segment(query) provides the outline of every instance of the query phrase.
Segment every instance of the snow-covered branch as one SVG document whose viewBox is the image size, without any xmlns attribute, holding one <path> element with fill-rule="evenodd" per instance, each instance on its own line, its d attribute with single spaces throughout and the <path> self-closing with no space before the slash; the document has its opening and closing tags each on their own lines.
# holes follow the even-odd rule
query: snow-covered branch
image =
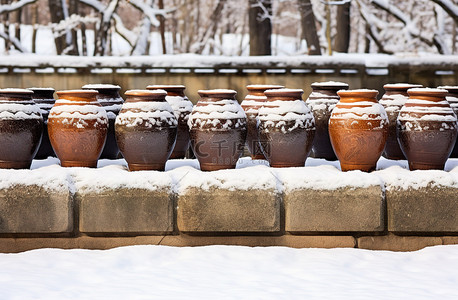
<svg viewBox="0 0 458 300">
<path fill-rule="evenodd" d="M 21 43 L 16 37 L 7 35 L 5 32 L 1 31 L 0 32 L 0 38 L 2 38 L 5 40 L 12 42 L 13 44 L 16 48 L 18 50 L 21 52 L 26 53 L 28 52 L 22 45 Z"/>
<path fill-rule="evenodd" d="M 20 1 L 15 1 L 10 4 L 4 4 L 0 5 L 0 14 L 11 12 L 22 8 L 23 7 L 29 4 L 35 3 L 38 0 L 18 0 Z"/>
<path fill-rule="evenodd" d="M 451 0 L 432 0 L 432 1 L 440 6 L 454 19 L 455 23 L 457 23 L 458 25 L 458 5 L 453 3 Z"/>
<path fill-rule="evenodd" d="M 258 15 L 258 22 L 261 22 L 267 19 L 272 19 L 272 13 L 264 4 L 265 0 L 257 0 L 256 3 L 255 3 L 250 6 L 255 7 L 259 7 L 262 11 L 263 12 Z M 271 1 L 269 0 L 267 0 L 267 1 Z"/>
<path fill-rule="evenodd" d="M 161 24 L 160 23 L 157 17 L 158 15 L 162 16 L 165 18 L 167 13 L 173 12 L 175 10 L 173 9 L 166 10 L 164 9 L 157 9 L 140 0 L 131 0 L 127 2 L 142 12 L 150 21 L 153 26 L 157 27 Z"/>
</svg>

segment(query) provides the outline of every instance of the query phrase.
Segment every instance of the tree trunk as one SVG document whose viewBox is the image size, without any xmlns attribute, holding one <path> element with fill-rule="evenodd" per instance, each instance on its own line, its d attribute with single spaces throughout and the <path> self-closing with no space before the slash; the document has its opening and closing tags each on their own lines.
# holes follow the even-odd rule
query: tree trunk
<svg viewBox="0 0 458 300">
<path fill-rule="evenodd" d="M 304 37 L 307 43 L 308 51 L 308 55 L 321 55 L 321 51 L 317 32 L 316 27 L 312 4 L 310 0 L 297 0 L 300 14 L 301 16 L 301 21 L 303 37 Z"/>
<path fill-rule="evenodd" d="M 33 21 L 32 22 L 33 26 L 32 41 L 32 53 L 36 53 L 36 48 L 37 30 L 38 32 L 37 27 L 39 23 L 39 19 L 38 4 L 33 4 L 32 9 L 32 17 Z"/>
<path fill-rule="evenodd" d="M 72 49 L 66 53 L 69 55 L 79 55 L 78 43 L 77 39 L 78 35 L 77 34 L 77 30 L 73 29 L 71 31 L 71 43 Z M 78 15 L 79 11 L 78 10 L 78 0 L 70 0 L 69 3 L 69 11 L 70 15 L 74 14 Z"/>
<path fill-rule="evenodd" d="M 94 56 L 103 56 L 107 50 L 109 36 L 108 34 L 111 26 L 112 16 L 117 7 L 119 3 L 119 0 L 113 0 L 109 2 L 106 10 L 101 14 L 101 16 L 99 28 L 97 28 L 97 32 L 95 36 L 95 41 Z"/>
<path fill-rule="evenodd" d="M 15 35 L 16 39 L 21 40 L 21 27 L 20 27 L 22 23 L 22 14 L 23 10 L 22 9 L 18 9 L 16 12 L 15 30 Z"/>
<path fill-rule="evenodd" d="M 166 48 L 165 33 L 165 20 L 164 16 L 160 15 L 159 17 L 160 25 L 160 33 L 161 37 L 162 49 L 163 54 L 166 54 L 167 52 Z M 159 0 L 158 3 L 159 10 L 160 9 L 164 9 L 164 5 L 163 0 Z"/>
<path fill-rule="evenodd" d="M 271 0 L 259 0 L 261 1 L 251 0 L 249 2 L 249 27 L 250 49 L 250 56 L 259 55 L 271 55 L 271 44 L 272 26 L 270 18 L 272 11 L 272 5 Z M 266 11 L 258 5 L 258 1 L 261 6 L 262 4 Z M 266 12 L 270 16 L 263 16 Z"/>
<path fill-rule="evenodd" d="M 51 22 L 56 24 L 65 19 L 64 14 L 63 6 L 62 4 L 62 0 L 48 0 L 49 10 L 50 10 Z M 64 35 L 60 35 L 62 36 L 55 37 L 55 41 L 56 49 L 57 54 L 62 54 L 63 50 L 65 49 L 67 44 L 66 41 L 66 36 Z"/>
<path fill-rule="evenodd" d="M 348 53 L 349 49 L 350 39 L 350 30 L 351 32 L 350 23 L 350 10 L 351 4 L 352 3 L 348 2 L 338 6 L 337 11 L 337 22 L 336 27 L 337 31 L 335 39 L 334 50 L 338 52 L 344 53 Z"/>
</svg>

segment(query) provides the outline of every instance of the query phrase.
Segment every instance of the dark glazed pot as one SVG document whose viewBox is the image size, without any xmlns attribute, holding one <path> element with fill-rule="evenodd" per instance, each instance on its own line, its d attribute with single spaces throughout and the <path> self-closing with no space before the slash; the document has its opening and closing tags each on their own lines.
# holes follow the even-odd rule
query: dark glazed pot
<svg viewBox="0 0 458 300">
<path fill-rule="evenodd" d="M 340 100 L 332 112 L 329 123 L 329 132 L 332 145 L 335 152 L 340 162 L 342 171 L 359 170 L 368 172 L 375 170 L 377 162 L 383 152 L 388 134 L 388 118 L 384 109 L 377 101 L 378 90 L 357 90 L 339 91 Z"/>
<path fill-rule="evenodd" d="M 436 169 L 443 170 L 457 139 L 457 118 L 446 99 L 448 91 L 441 89 L 418 88 L 408 90 L 409 98 L 400 112 L 398 118 L 398 138 L 401 148 L 409 163 L 409 170 L 419 170 Z"/>
<path fill-rule="evenodd" d="M 247 133 L 246 144 L 250 153 L 252 159 L 266 159 L 261 149 L 260 140 L 257 123 L 257 117 L 259 109 L 262 107 L 267 98 L 264 94 L 264 91 L 271 89 L 275 89 L 284 88 L 284 86 L 278 85 L 247 85 L 248 94 L 242 102 L 241 105 L 245 112 L 247 117 Z"/>
<path fill-rule="evenodd" d="M 399 160 L 406 159 L 399 145 L 397 137 L 397 118 L 401 109 L 408 99 L 407 90 L 411 88 L 419 88 L 423 86 L 421 85 L 402 83 L 397 84 L 388 84 L 384 85 L 385 93 L 380 100 L 379 103 L 384 107 L 388 117 L 389 122 L 388 129 L 388 136 L 384 151 L 382 154 L 385 158 L 395 160 Z"/>
<path fill-rule="evenodd" d="M 271 167 L 303 167 L 311 149 L 315 133 L 315 123 L 313 115 L 301 97 L 304 91 L 300 89 L 276 89 L 264 91 L 267 99 L 263 107 L 259 109 L 258 117 L 259 123 L 259 131 L 263 153 L 269 162 Z"/>
<path fill-rule="evenodd" d="M 130 90 L 125 93 L 126 99 L 119 114 L 116 119 L 115 125 L 116 137 L 120 150 L 128 164 L 129 171 L 152 170 L 164 171 L 165 165 L 171 154 L 176 141 L 178 123 L 172 108 L 165 99 L 167 93 L 163 90 Z"/>
<path fill-rule="evenodd" d="M 119 149 L 116 142 L 114 125 L 116 117 L 121 109 L 123 103 L 123 99 L 120 95 L 119 92 L 121 88 L 117 85 L 105 84 L 89 84 L 82 87 L 85 90 L 90 90 L 90 89 L 98 91 L 97 99 L 102 106 L 105 110 L 107 114 L 108 120 L 108 126 L 107 139 L 103 150 L 100 158 L 105 159 L 115 159 L 119 157 Z"/>
<path fill-rule="evenodd" d="M 150 85 L 146 88 L 149 90 L 156 90 L 161 89 L 167 92 L 166 100 L 171 106 L 178 121 L 178 127 L 176 143 L 172 153 L 170 157 L 172 159 L 181 159 L 185 158 L 186 153 L 190 146 L 190 137 L 188 125 L 187 123 L 191 112 L 193 107 L 192 103 L 184 93 L 186 87 L 182 85 Z"/>
<path fill-rule="evenodd" d="M 448 101 L 450 106 L 456 115 L 458 116 L 458 86 L 441 86 L 437 88 L 448 90 L 448 95 L 446 96 L 446 100 Z M 451 154 L 450 153 L 450 158 L 458 158 L 458 142 L 456 142 Z"/>
<path fill-rule="evenodd" d="M 332 111 L 340 99 L 336 91 L 342 90 L 346 90 L 350 87 L 347 83 L 328 81 L 330 82 L 316 82 L 311 84 L 312 92 L 309 96 L 306 102 L 313 114 L 316 125 L 316 132 L 312 147 L 312 150 L 310 156 L 316 158 L 323 158 L 327 160 L 337 160 L 337 158 L 332 147 L 329 136 L 329 129 L 328 131 L 329 120 Z"/>
<path fill-rule="evenodd" d="M 49 114 L 48 121 L 48 134 L 53 148 L 63 167 L 97 167 L 97 161 L 101 153 L 105 143 L 108 127 L 108 118 L 106 112 L 97 100 L 97 96 L 98 92 L 94 90 L 66 90 L 56 92 L 58 99 L 55 103 Z"/>
<path fill-rule="evenodd" d="M 246 122 L 247 124 L 246 115 L 236 99 L 236 91 L 220 89 L 216 90 L 202 90 L 198 91 L 201 98 L 194 107 L 189 119 L 188 124 L 190 129 L 191 143 L 194 153 L 199 161 L 201 170 L 204 171 L 211 171 L 223 169 L 234 169 L 238 160 L 242 155 L 247 133 Z"/>
<path fill-rule="evenodd" d="M 35 157 L 37 159 L 45 159 L 50 156 L 56 156 L 53 150 L 49 139 L 47 127 L 49 113 L 55 102 L 53 95 L 55 91 L 53 88 L 34 88 L 36 87 L 27 89 L 33 91 L 32 99 L 40 108 L 44 123 L 41 143 L 37 153 Z"/>
<path fill-rule="evenodd" d="M 42 135 L 43 125 L 43 120 L 40 112 L 40 108 L 32 101 L 32 96 L 33 92 L 25 89 L 0 89 L 0 168 L 17 169 L 28 169 L 39 147 Z"/>
</svg>

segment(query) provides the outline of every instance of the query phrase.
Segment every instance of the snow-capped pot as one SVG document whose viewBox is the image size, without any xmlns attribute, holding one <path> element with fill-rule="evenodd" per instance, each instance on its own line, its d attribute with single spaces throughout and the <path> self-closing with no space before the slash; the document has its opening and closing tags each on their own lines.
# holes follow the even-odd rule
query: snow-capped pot
<svg viewBox="0 0 458 300">
<path fill-rule="evenodd" d="M 48 117 L 49 113 L 55 102 L 55 100 L 53 96 L 55 91 L 54 88 L 42 88 L 35 87 L 27 89 L 33 91 L 32 100 L 40 107 L 42 116 L 44 121 L 42 138 L 40 146 L 36 155 L 35 156 L 36 159 L 45 159 L 50 156 L 56 156 L 53 150 L 49 139 L 47 127 L 48 121 Z"/>
<path fill-rule="evenodd" d="M 260 139 L 258 130 L 257 125 L 257 119 L 256 119 L 259 110 L 267 99 L 263 92 L 269 89 L 275 89 L 284 88 L 284 86 L 278 85 L 248 85 L 247 87 L 248 93 L 245 98 L 241 103 L 241 105 L 245 112 L 247 117 L 247 132 L 246 145 L 248 149 L 251 154 L 252 159 L 266 159 L 262 151 L 260 144 Z"/>
<path fill-rule="evenodd" d="M 56 92 L 58 98 L 55 103 L 49 114 L 48 121 L 48 134 L 53 148 L 63 167 L 97 167 L 97 162 L 103 149 L 106 140 L 108 128 L 108 119 L 106 111 L 97 100 L 98 91 L 94 90 L 64 90 Z"/>
<path fill-rule="evenodd" d="M 302 89 L 285 89 L 279 89 L 267 90 L 263 93 L 268 97 L 264 105 L 259 109 L 258 120 L 259 131 L 262 151 L 269 162 L 271 167 L 303 167 L 311 149 L 315 133 L 315 123 L 313 115 L 301 97 L 303 93 Z"/>
<path fill-rule="evenodd" d="M 201 171 L 211 171 L 223 169 L 231 169 L 235 168 L 237 161 L 242 155 L 247 133 L 247 125 L 246 114 L 236 100 L 236 90 L 216 89 L 214 90 L 199 90 L 198 92 L 200 99 L 193 109 L 188 121 L 190 131 L 192 148 L 200 164 Z"/>
<path fill-rule="evenodd" d="M 190 138 L 189 129 L 187 123 L 191 112 L 193 107 L 192 103 L 185 94 L 184 91 L 187 88 L 183 85 L 150 85 L 146 87 L 149 90 L 156 90 L 161 89 L 167 92 L 166 100 L 171 106 L 178 121 L 178 127 L 176 143 L 174 148 L 170 157 L 172 159 L 181 159 L 185 158 L 186 153 L 190 146 Z"/>
<path fill-rule="evenodd" d="M 388 129 L 388 136 L 385 148 L 382 154 L 385 158 L 396 160 L 406 159 L 400 148 L 397 137 L 397 118 L 401 109 L 408 99 L 408 95 L 407 90 L 411 88 L 420 88 L 423 86 L 417 84 L 399 83 L 394 84 L 384 84 L 385 93 L 379 101 L 380 104 L 384 107 L 388 117 L 389 122 Z"/>
<path fill-rule="evenodd" d="M 408 161 L 410 170 L 419 170 L 436 169 L 443 170 L 446 162 L 449 157 L 457 139 L 457 118 L 446 99 L 448 92 L 443 89 L 419 88 L 408 89 L 409 98 L 401 110 L 397 119 L 398 139 L 401 148 Z"/>
<path fill-rule="evenodd" d="M 164 171 L 166 162 L 169 158 L 176 142 L 178 121 L 171 106 L 165 99 L 167 92 L 163 90 L 130 90 L 125 93 L 126 99 L 119 114 L 116 119 L 115 123 L 116 139 L 120 150 L 128 164 L 129 171 L 152 170 Z"/>
<path fill-rule="evenodd" d="M 334 151 L 340 162 L 342 171 L 359 170 L 368 172 L 375 170 L 377 162 L 383 152 L 388 134 L 388 118 L 385 110 L 382 105 L 377 102 L 378 90 L 358 89 L 356 90 L 342 90 L 337 92 L 340 98 L 340 100 L 332 112 L 329 123 L 329 130 L 330 138 Z"/>
<path fill-rule="evenodd" d="M 456 115 L 458 116 L 458 86 L 441 86 L 437 88 L 448 90 L 448 96 L 447 94 L 446 99 L 451 107 L 455 114 Z M 456 142 L 451 154 L 450 153 L 450 158 L 458 158 L 458 142 Z"/>
<path fill-rule="evenodd" d="M 350 87 L 347 83 L 331 81 L 327 82 L 316 82 L 311 84 L 312 92 L 306 101 L 306 103 L 312 112 L 315 120 L 316 128 L 315 138 L 314 139 L 310 156 L 317 158 L 323 158 L 327 160 L 337 160 L 337 158 L 332 147 L 329 136 L 329 129 L 328 131 L 329 120 L 332 111 L 340 99 L 336 91 L 342 90 L 346 90 Z"/>
<path fill-rule="evenodd" d="M 32 101 L 32 96 L 33 92 L 25 89 L 0 89 L 0 168 L 17 169 L 28 169 L 39 147 L 42 135 L 43 123 L 40 107 Z"/>
<path fill-rule="evenodd" d="M 108 120 L 108 129 L 106 142 L 101 155 L 100 158 L 109 159 L 114 159 L 118 158 L 119 154 L 119 149 L 116 142 L 114 124 L 116 117 L 121 109 L 121 107 L 124 101 L 119 92 L 121 87 L 117 85 L 107 84 L 87 84 L 82 87 L 83 90 L 94 90 L 98 91 L 97 99 L 102 106 L 105 110 L 107 114 Z"/>
</svg>

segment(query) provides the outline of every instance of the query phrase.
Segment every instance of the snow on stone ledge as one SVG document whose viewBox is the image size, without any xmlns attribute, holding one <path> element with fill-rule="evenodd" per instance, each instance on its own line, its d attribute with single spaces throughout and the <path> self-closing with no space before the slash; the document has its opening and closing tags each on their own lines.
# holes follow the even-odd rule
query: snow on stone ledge
<svg viewBox="0 0 458 300">
<path fill-rule="evenodd" d="M 327 190 L 337 190 L 341 188 L 366 188 L 372 186 L 379 186 L 389 189 L 416 189 L 428 187 L 447 187 L 458 188 L 458 159 L 448 159 L 445 170 L 409 171 L 405 160 L 395 161 L 381 158 L 377 165 L 377 171 L 370 173 L 358 171 L 340 172 L 338 160 L 332 162 L 321 159 L 307 158 L 306 167 L 294 168 L 269 168 L 267 162 L 262 160 L 252 160 L 248 156 L 239 160 L 236 169 L 207 172 L 200 171 L 198 161 L 194 159 L 170 160 L 166 163 L 166 172 L 150 171 L 128 172 L 125 160 L 99 160 L 98 169 L 88 168 L 61 168 L 57 158 L 49 158 L 45 160 L 33 160 L 32 170 L 14 170 L 0 169 L 0 189 L 7 189 L 17 185 L 38 185 L 50 191 L 75 193 L 76 191 L 91 192 L 102 192 L 108 189 L 125 188 L 155 190 L 166 189 L 180 194 L 191 188 L 200 188 L 208 191 L 213 188 L 226 189 L 233 191 L 259 189 L 273 190 L 279 193 L 284 192 L 289 192 L 300 189 Z"/>
<path fill-rule="evenodd" d="M 366 188 L 372 186 L 379 186 L 383 188 L 384 184 L 380 177 L 372 173 L 367 173 L 360 171 L 356 171 L 342 172 L 333 165 L 324 165 L 296 168 L 279 168 L 274 170 L 274 174 L 282 184 L 282 192 L 289 192 L 301 189 L 324 190 L 336 190 L 342 188 Z"/>
<path fill-rule="evenodd" d="M 68 168 L 68 172 L 71 174 L 75 187 L 77 191 L 92 192 L 98 192 L 107 189 L 117 189 L 122 188 L 154 190 L 166 189 L 167 190 L 171 189 L 173 183 L 172 178 L 167 172 L 151 171 L 146 171 L 128 172 L 126 165 L 107 165 L 96 169 L 92 168 Z"/>
<path fill-rule="evenodd" d="M 75 191 L 71 184 L 72 181 L 66 169 L 55 164 L 52 165 L 41 167 L 37 169 L 27 170 L 0 169 L 0 189 L 8 189 L 18 185 L 23 185 L 27 186 L 36 185 L 42 187 L 46 190 L 49 191 L 66 193 Z"/>
<path fill-rule="evenodd" d="M 226 189 L 231 191 L 242 190 L 254 190 L 258 189 L 267 190 L 277 190 L 277 180 L 269 167 L 261 165 L 253 165 L 253 166 L 237 169 L 213 171 L 211 172 L 203 172 L 193 167 L 185 166 L 174 169 L 170 172 L 174 178 L 175 184 L 175 191 L 179 194 L 185 193 L 189 188 L 199 188 L 207 191 L 213 188 L 220 189 Z"/>
</svg>

